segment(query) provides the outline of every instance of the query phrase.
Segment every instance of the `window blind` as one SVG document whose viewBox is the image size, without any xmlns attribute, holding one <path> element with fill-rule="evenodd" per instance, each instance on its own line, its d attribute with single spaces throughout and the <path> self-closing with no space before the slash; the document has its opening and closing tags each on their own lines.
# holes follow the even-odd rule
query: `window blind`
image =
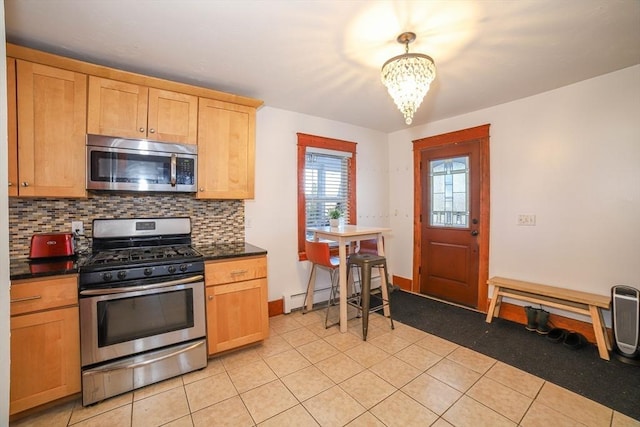
<svg viewBox="0 0 640 427">
<path fill-rule="evenodd" d="M 342 211 L 345 222 L 348 222 L 350 209 L 349 202 L 349 182 L 348 175 L 351 153 L 338 151 L 307 147 L 305 154 L 304 183 L 306 222 L 306 228 L 328 226 L 329 222 L 328 212 L 336 207 Z M 307 237 L 312 237 L 312 233 L 307 231 Z"/>
</svg>

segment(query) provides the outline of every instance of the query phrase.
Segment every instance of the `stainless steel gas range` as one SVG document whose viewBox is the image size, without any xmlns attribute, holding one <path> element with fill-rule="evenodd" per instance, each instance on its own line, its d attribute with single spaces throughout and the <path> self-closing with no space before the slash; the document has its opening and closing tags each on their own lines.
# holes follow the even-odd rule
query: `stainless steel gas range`
<svg viewBox="0 0 640 427">
<path fill-rule="evenodd" d="M 80 268 L 79 279 L 82 379 L 83 405 L 88 405 L 121 393 L 207 366 L 204 276 L 203 256 L 191 247 L 191 218 L 141 218 L 136 219 L 97 219 L 93 221 L 92 256 Z"/>
</svg>

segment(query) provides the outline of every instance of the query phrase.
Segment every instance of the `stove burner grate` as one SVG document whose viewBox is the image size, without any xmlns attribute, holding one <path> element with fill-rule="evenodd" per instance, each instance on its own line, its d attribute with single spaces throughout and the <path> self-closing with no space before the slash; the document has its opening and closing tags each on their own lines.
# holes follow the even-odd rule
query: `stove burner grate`
<svg viewBox="0 0 640 427">
<path fill-rule="evenodd" d="M 183 258 L 190 258 L 201 257 L 201 254 L 189 246 L 158 246 L 154 247 L 131 248 L 107 250 L 96 253 L 89 261 L 87 265 L 105 265 L 119 263 L 130 263 L 134 264 L 138 262 L 159 261 L 170 259 L 175 260 Z"/>
</svg>

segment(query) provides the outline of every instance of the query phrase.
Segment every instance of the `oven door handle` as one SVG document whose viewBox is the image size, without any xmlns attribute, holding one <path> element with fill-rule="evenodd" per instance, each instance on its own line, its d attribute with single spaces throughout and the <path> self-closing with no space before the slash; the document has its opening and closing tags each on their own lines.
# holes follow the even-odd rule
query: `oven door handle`
<svg viewBox="0 0 640 427">
<path fill-rule="evenodd" d="M 148 285 L 144 285 L 118 288 L 96 289 L 90 289 L 79 291 L 80 295 L 86 295 L 91 296 L 123 293 L 141 291 L 156 289 L 201 281 L 204 279 L 204 275 L 197 275 L 182 279 Z"/>
<path fill-rule="evenodd" d="M 172 352 L 164 354 L 154 358 L 138 362 L 128 363 L 125 362 L 121 364 L 117 363 L 108 365 L 101 368 L 100 367 L 91 369 L 83 372 L 83 375 L 91 375 L 100 374 L 113 371 L 128 369 L 133 369 L 141 367 L 167 359 L 192 350 L 205 344 L 206 340 L 202 340 L 195 343 Z"/>
</svg>

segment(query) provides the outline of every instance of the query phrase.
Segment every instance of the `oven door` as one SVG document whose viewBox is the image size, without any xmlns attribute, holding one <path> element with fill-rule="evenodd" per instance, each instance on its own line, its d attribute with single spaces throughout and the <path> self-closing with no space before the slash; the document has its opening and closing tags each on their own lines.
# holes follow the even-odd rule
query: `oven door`
<svg viewBox="0 0 640 427">
<path fill-rule="evenodd" d="M 202 275 L 167 282 L 122 288 L 113 288 L 98 290 L 84 290 L 80 292 L 80 314 L 81 358 L 83 367 L 132 355 L 199 338 L 205 337 L 206 333 L 204 281 Z"/>
</svg>

